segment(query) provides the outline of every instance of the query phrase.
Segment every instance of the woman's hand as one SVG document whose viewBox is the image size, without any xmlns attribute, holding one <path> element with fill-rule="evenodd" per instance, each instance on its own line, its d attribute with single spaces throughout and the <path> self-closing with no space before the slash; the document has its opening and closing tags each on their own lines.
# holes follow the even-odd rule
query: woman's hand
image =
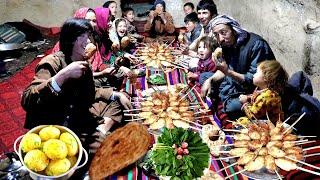
<svg viewBox="0 0 320 180">
<path fill-rule="evenodd" d="M 134 64 L 137 64 L 141 62 L 139 61 L 138 58 L 131 54 L 127 53 L 125 53 L 124 56 L 125 58 L 129 59 L 130 62 Z"/>
<path fill-rule="evenodd" d="M 105 75 L 113 75 L 115 72 L 115 68 L 113 67 L 109 67 L 105 69 L 101 72 Z"/>
<path fill-rule="evenodd" d="M 198 78 L 198 75 L 194 73 L 190 72 L 187 74 L 187 78 L 190 80 L 194 80 Z"/>
<path fill-rule="evenodd" d="M 88 62 L 84 61 L 76 61 L 71 63 L 60 71 L 54 76 L 55 80 L 60 87 L 61 87 L 64 82 L 69 79 L 77 79 L 81 77 L 85 74 L 85 72 L 89 70 L 89 66 Z"/>
<path fill-rule="evenodd" d="M 131 77 L 133 74 L 132 72 L 129 68 L 122 66 L 118 69 L 121 70 L 127 77 Z"/>
<path fill-rule="evenodd" d="M 118 99 L 122 106 L 126 109 L 132 109 L 131 101 L 129 99 L 124 93 L 118 92 L 114 92 L 115 97 Z"/>
</svg>

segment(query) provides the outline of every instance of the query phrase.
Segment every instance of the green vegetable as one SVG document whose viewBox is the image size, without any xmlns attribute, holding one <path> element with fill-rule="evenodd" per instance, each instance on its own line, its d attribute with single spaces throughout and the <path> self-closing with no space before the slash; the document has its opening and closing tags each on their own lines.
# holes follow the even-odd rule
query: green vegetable
<svg viewBox="0 0 320 180">
<path fill-rule="evenodd" d="M 162 134 L 158 138 L 158 143 L 154 145 L 151 157 L 157 175 L 166 176 L 171 176 L 171 179 L 184 180 L 194 179 L 203 175 L 203 170 L 209 166 L 209 157 L 210 155 L 208 146 L 203 142 L 199 134 L 195 132 L 189 131 L 181 128 L 169 129 L 165 128 Z M 180 147 L 182 142 L 187 142 L 188 146 L 189 154 L 184 154 L 181 159 L 177 159 L 178 154 L 176 149 L 172 147 L 174 144 Z"/>
<path fill-rule="evenodd" d="M 154 74 L 150 76 L 148 80 L 150 83 L 158 85 L 166 84 L 166 82 L 165 78 L 163 74 Z"/>
</svg>

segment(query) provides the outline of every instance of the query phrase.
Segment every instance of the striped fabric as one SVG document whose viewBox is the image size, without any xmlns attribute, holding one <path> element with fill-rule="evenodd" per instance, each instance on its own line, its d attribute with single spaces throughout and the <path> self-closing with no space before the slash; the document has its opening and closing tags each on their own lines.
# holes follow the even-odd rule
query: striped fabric
<svg viewBox="0 0 320 180">
<path fill-rule="evenodd" d="M 180 83 L 187 84 L 186 74 L 183 70 L 177 69 L 168 72 L 164 72 L 161 70 L 150 68 L 146 68 L 146 76 L 138 77 L 135 82 L 127 80 L 124 88 L 130 95 L 135 96 L 142 97 L 141 92 L 147 89 L 152 87 L 147 83 L 147 79 L 150 75 L 158 73 L 163 74 L 167 82 L 167 85 L 174 85 Z M 115 175 L 111 177 L 112 179 L 116 178 L 125 180 L 130 178 L 142 180 L 153 179 L 147 176 L 137 167 L 133 167 L 126 176 L 121 176 Z M 205 103 L 201 97 L 197 90 L 194 90 L 188 94 L 188 99 L 192 102 L 197 102 L 204 107 L 208 108 L 208 105 L 210 105 L 210 101 L 208 98 Z M 212 159 L 210 167 L 211 170 L 216 171 L 229 165 L 223 161 Z M 238 171 L 238 169 L 231 167 L 222 172 L 218 173 L 223 177 L 228 176 Z M 216 124 L 220 125 L 220 121 L 217 117 L 212 115 L 209 120 L 216 123 Z M 244 179 L 244 180 L 248 179 L 240 174 L 234 177 L 235 180 L 240 180 Z M 138 176 L 136 177 L 129 174 L 134 174 Z"/>
<path fill-rule="evenodd" d="M 147 82 L 146 77 L 156 73 L 164 73 L 165 77 L 167 81 L 167 85 L 174 85 L 180 83 L 187 84 L 187 80 L 186 75 L 184 71 L 178 69 L 168 72 L 159 71 L 151 68 L 147 68 L 146 72 L 146 76 L 137 78 L 136 83 L 131 83 L 128 79 L 124 88 L 130 95 L 141 97 L 141 92 L 146 89 L 150 88 Z M 141 169 L 135 166 L 128 170 L 127 175 L 114 175 L 109 179 L 132 180 L 145 180 L 154 179 L 156 178 L 149 177 L 144 174 Z M 228 119 L 227 115 L 221 112 L 222 104 L 220 103 L 218 107 L 218 112 L 214 116 L 210 117 L 210 120 L 215 123 L 219 126 L 224 126 L 224 128 L 230 128 L 230 124 L 226 120 Z M 297 171 L 286 172 L 282 171 L 281 174 L 284 175 L 285 179 L 320 179 L 320 178 L 308 173 Z M 211 105 L 211 101 L 207 98 L 205 103 L 201 98 L 199 94 L 195 89 L 193 92 L 189 93 L 188 97 L 191 102 L 196 102 L 207 107 Z M 231 164 L 212 158 L 210 166 L 210 170 L 217 171 Z M 224 171 L 219 173 L 222 177 L 226 177 L 235 173 L 239 171 L 238 166 L 234 166 L 224 170 Z M 315 156 L 306 159 L 306 162 L 313 164 L 320 167 L 320 156 Z M 249 178 L 240 174 L 233 177 L 234 180 L 247 180 L 251 178 Z M 319 149 L 314 149 L 316 150 L 312 150 L 307 154 L 319 153 Z M 309 148 L 320 144 L 318 140 L 316 144 L 309 144 Z M 227 138 L 228 143 L 232 143 L 232 139 Z M 304 166 L 304 168 L 309 168 Z"/>
</svg>

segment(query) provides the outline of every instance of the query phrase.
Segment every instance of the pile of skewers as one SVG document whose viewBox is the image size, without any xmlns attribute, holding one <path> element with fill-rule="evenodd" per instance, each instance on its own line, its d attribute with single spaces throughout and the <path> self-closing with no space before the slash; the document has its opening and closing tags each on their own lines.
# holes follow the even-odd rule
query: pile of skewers
<svg viewBox="0 0 320 180">
<path fill-rule="evenodd" d="M 270 121 L 268 122 L 251 123 L 248 127 L 240 130 L 224 130 L 227 131 L 232 131 L 238 133 L 233 135 L 225 135 L 234 139 L 234 143 L 222 145 L 223 146 L 230 146 L 232 147 L 230 151 L 222 151 L 219 153 L 226 153 L 230 155 L 230 157 L 220 159 L 232 159 L 237 158 L 237 161 L 226 168 L 236 165 L 241 165 L 244 169 L 228 177 L 228 178 L 244 171 L 248 171 L 250 172 L 260 170 L 264 168 L 271 173 L 275 173 L 280 177 L 277 170 L 277 167 L 285 171 L 289 171 L 298 169 L 304 171 L 317 175 L 320 175 L 320 173 L 298 166 L 298 163 L 308 166 L 315 169 L 320 170 L 320 168 L 310 164 L 306 163 L 303 161 L 306 156 L 306 151 L 317 147 L 303 149 L 299 145 L 316 142 L 314 141 L 309 141 L 303 138 L 316 137 L 314 136 L 298 136 L 291 133 L 293 125 L 303 117 L 303 114 L 294 124 L 287 128 L 284 127 L 282 122 L 277 122 L 275 127 Z"/>
<path fill-rule="evenodd" d="M 145 44 L 145 46 L 141 47 L 139 47 L 136 53 L 136 56 L 140 58 L 140 59 L 144 61 L 142 63 L 152 67 L 159 68 L 163 66 L 171 66 L 171 62 L 175 61 L 174 60 L 174 57 L 169 46 L 170 45 L 155 43 L 151 43 L 149 44 Z"/>
<path fill-rule="evenodd" d="M 201 109 L 201 106 L 197 103 L 190 103 L 186 98 L 188 94 L 195 88 L 193 87 L 186 94 L 182 95 L 186 89 L 179 89 L 163 91 L 156 89 L 153 93 L 148 96 L 144 98 L 138 98 L 139 100 L 132 103 L 138 103 L 139 105 L 137 109 L 126 110 L 124 115 L 133 117 L 135 117 L 126 121 L 143 121 L 143 124 L 148 125 L 150 130 L 155 130 L 160 129 L 164 127 L 171 129 L 175 127 L 180 127 L 185 129 L 192 128 L 198 130 L 202 130 L 197 127 L 203 126 L 196 121 L 209 116 L 203 116 L 195 117 L 196 115 L 200 115 L 203 113 L 207 113 L 211 111 L 206 109 Z M 197 110 L 199 112 L 193 112 Z M 190 126 L 194 124 L 196 126 Z"/>
</svg>

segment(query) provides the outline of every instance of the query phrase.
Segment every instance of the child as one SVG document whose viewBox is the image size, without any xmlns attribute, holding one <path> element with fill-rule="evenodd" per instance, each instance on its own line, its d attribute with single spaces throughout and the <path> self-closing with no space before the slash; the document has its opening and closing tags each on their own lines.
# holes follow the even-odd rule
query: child
<svg viewBox="0 0 320 180">
<path fill-rule="evenodd" d="M 190 72 L 187 74 L 187 78 L 192 82 L 200 83 L 201 87 L 207 78 L 211 77 L 216 71 L 216 68 L 215 61 L 212 60 L 212 53 L 217 47 L 217 41 L 207 36 L 203 36 L 199 41 L 197 46 L 198 48 L 198 59 L 199 57 L 198 65 L 195 69 L 194 72 Z"/>
<path fill-rule="evenodd" d="M 113 0 L 109 1 L 108 1 L 103 4 L 104 9 L 105 8 L 109 8 L 112 16 L 111 21 L 115 21 L 114 20 L 117 14 L 117 5 L 116 1 L 111 1 Z"/>
<path fill-rule="evenodd" d="M 287 72 L 284 70 L 280 63 L 274 60 L 264 61 L 258 65 L 257 70 L 253 77 L 253 85 L 257 86 L 257 90 L 251 95 L 240 95 L 239 98 L 241 103 L 243 104 L 242 109 L 250 119 L 267 119 L 267 117 L 275 124 L 279 120 L 283 120 L 283 114 L 280 95 L 281 95 L 286 84 L 287 84 L 288 76 Z"/>
<path fill-rule="evenodd" d="M 142 40 L 144 36 L 137 34 L 137 29 L 133 24 L 135 17 L 134 10 L 132 8 L 128 7 L 127 7 L 123 9 L 122 16 L 126 21 L 127 23 L 127 30 L 128 34 L 135 38 L 139 39 L 137 40 Z"/>
<path fill-rule="evenodd" d="M 188 2 L 184 4 L 184 11 L 185 15 L 187 15 L 193 12 L 194 12 L 194 4 L 192 2 Z"/>
<path fill-rule="evenodd" d="M 199 20 L 196 13 L 194 12 L 193 12 L 189 14 L 184 18 L 185 26 L 186 28 L 188 33 L 186 34 L 187 44 L 189 45 L 191 44 L 200 36 L 202 28 L 200 24 L 199 25 Z"/>
</svg>

